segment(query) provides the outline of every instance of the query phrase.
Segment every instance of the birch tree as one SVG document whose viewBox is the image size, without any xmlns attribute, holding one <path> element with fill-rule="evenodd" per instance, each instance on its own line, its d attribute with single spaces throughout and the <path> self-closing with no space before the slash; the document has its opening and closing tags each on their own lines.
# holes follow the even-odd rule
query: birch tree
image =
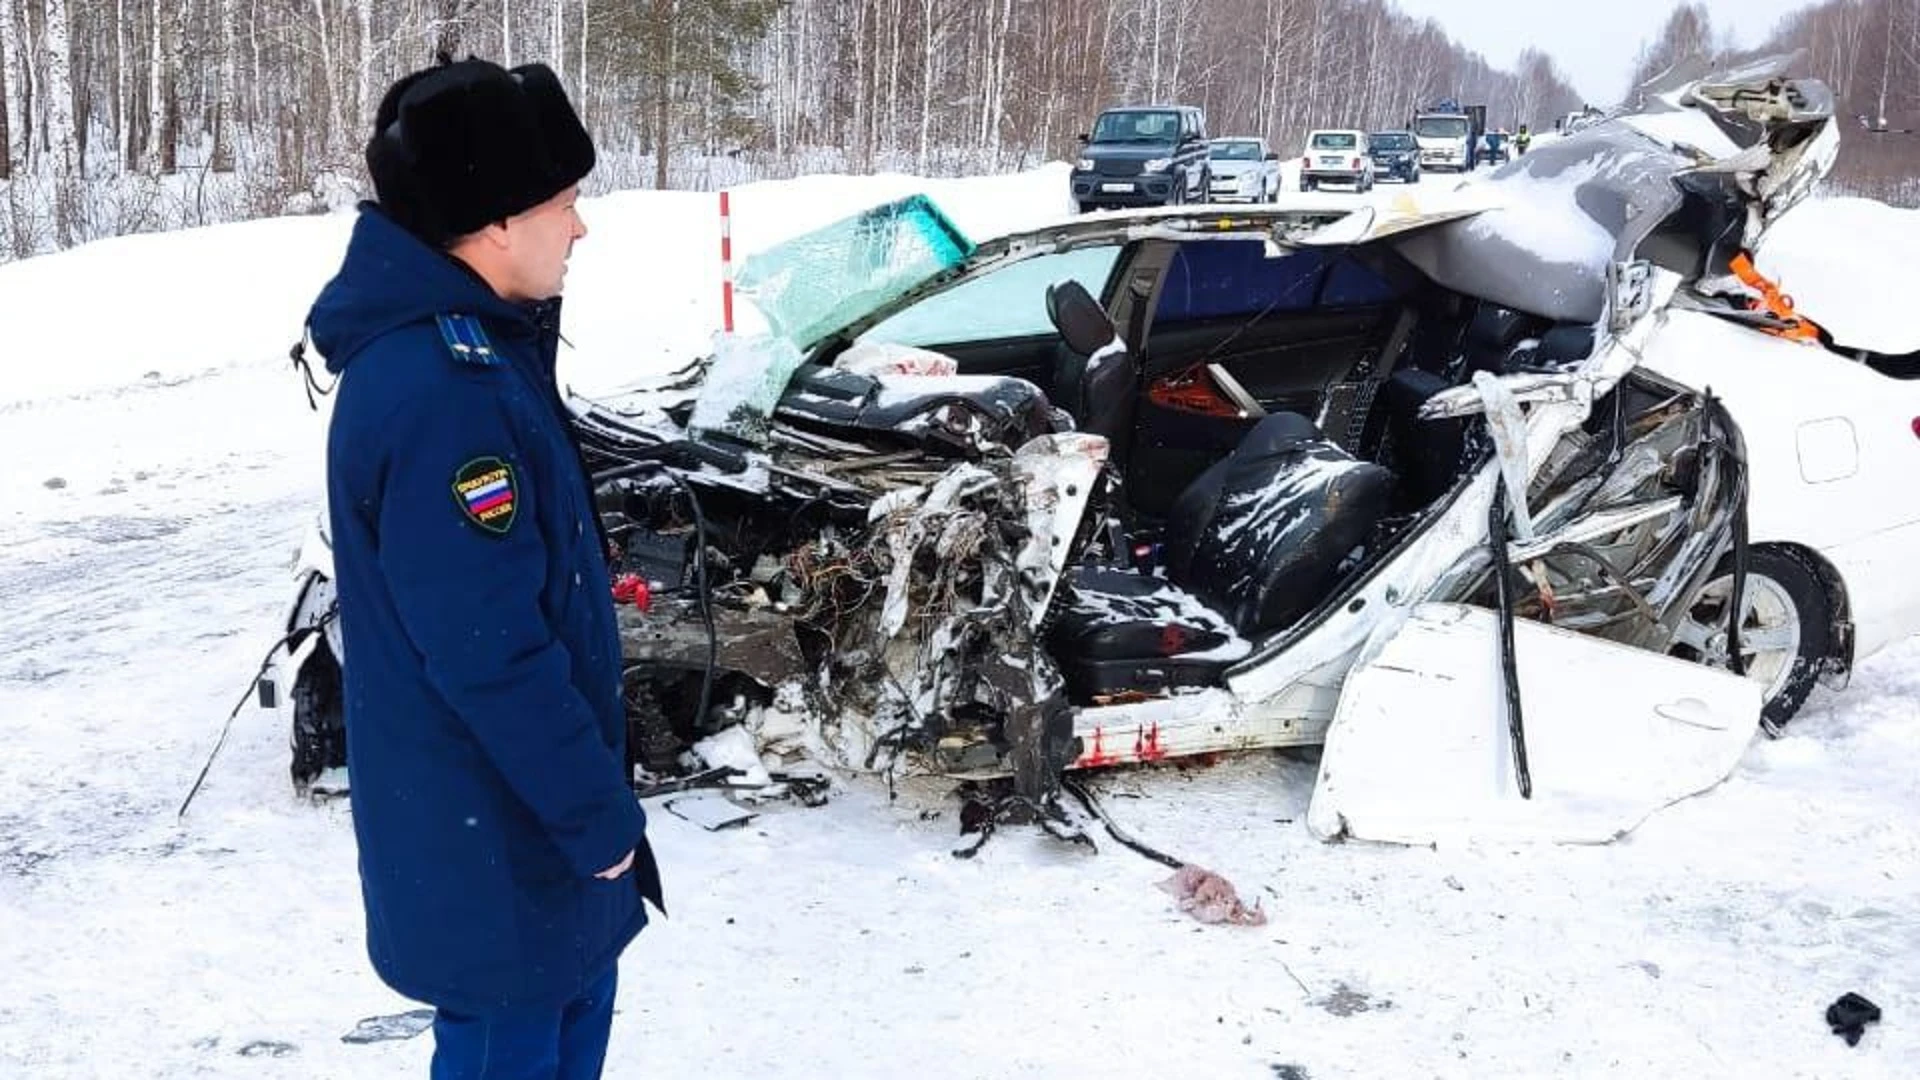
<svg viewBox="0 0 1920 1080">
<path fill-rule="evenodd" d="M 219 17 L 222 46 L 218 66 L 218 85 L 213 124 L 213 141 L 210 166 L 216 172 L 232 172 L 234 167 L 233 138 L 232 128 L 235 114 L 235 49 L 237 10 L 236 0 L 219 0 Z"/>
<path fill-rule="evenodd" d="M 0 0 L 0 181 L 11 180 L 14 169 L 14 144 L 12 115 L 18 96 L 16 89 L 18 64 L 13 0 Z"/>
<path fill-rule="evenodd" d="M 348 116 L 348 132 L 357 132 L 371 122 L 376 103 L 371 100 L 376 49 L 373 33 L 372 0 L 355 0 L 356 29 L 358 41 L 358 55 L 355 71 L 355 89 L 353 99 L 353 107 Z"/>
<path fill-rule="evenodd" d="M 162 0 L 153 0 L 150 6 L 148 66 L 147 115 L 143 133 L 144 161 L 149 171 L 156 173 L 163 171 L 161 141 L 166 127 L 165 104 L 167 97 L 165 82 L 167 69 L 163 28 L 166 24 Z"/>
<path fill-rule="evenodd" d="M 55 241 L 63 248 L 74 244 L 77 180 L 83 176 L 84 166 L 78 156 L 73 107 L 73 92 L 70 71 L 70 20 L 66 0 L 46 0 L 45 13 L 47 134 L 51 165 L 55 173 Z"/>
</svg>

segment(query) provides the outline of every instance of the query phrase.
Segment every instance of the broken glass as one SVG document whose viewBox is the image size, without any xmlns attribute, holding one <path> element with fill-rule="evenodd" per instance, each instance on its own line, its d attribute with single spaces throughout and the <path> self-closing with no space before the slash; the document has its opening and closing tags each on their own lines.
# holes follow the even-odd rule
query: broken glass
<svg viewBox="0 0 1920 1080">
<path fill-rule="evenodd" d="M 957 267 L 971 254 L 975 247 L 925 195 L 914 195 L 849 217 L 756 254 L 744 262 L 735 284 L 765 318 L 771 333 L 758 335 L 717 334 L 714 355 L 694 406 L 690 428 L 763 445 L 774 412 L 795 370 L 804 362 L 804 350 L 858 318 Z"/>
<path fill-rule="evenodd" d="M 743 264 L 735 285 L 765 317 L 773 332 L 804 350 L 876 308 L 961 265 L 974 249 L 973 243 L 924 195 L 916 195 L 875 207 L 749 257 Z"/>
</svg>

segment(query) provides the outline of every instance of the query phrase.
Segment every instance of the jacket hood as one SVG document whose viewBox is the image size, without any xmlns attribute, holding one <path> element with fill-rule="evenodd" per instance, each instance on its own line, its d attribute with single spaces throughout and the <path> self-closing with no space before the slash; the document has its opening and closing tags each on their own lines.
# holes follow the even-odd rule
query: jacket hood
<svg viewBox="0 0 1920 1080">
<path fill-rule="evenodd" d="M 392 329 L 452 313 L 525 321 L 525 311 L 497 295 L 482 279 L 448 255 L 434 249 L 392 221 L 373 203 L 362 204 L 339 272 L 323 289 L 309 311 L 307 323 L 315 345 L 330 372 L 338 375 L 369 342 Z"/>
</svg>

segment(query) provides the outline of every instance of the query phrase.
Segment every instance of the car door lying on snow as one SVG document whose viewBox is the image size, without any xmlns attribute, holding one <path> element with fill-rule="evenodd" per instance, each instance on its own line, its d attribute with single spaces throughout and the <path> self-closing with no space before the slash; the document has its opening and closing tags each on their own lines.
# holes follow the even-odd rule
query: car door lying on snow
<svg viewBox="0 0 1920 1080">
<path fill-rule="evenodd" d="M 1348 673 L 1325 747 L 1308 823 L 1316 835 L 1416 844 L 1510 839 L 1603 844 L 1631 830 L 1661 808 L 1715 786 L 1733 770 L 1759 726 L 1761 690 L 1757 683 L 1723 671 L 1524 620 L 1514 624 L 1524 746 L 1532 797 L 1522 798 L 1508 722 L 1495 612 L 1467 605 L 1421 604 L 1372 657 Z"/>
</svg>

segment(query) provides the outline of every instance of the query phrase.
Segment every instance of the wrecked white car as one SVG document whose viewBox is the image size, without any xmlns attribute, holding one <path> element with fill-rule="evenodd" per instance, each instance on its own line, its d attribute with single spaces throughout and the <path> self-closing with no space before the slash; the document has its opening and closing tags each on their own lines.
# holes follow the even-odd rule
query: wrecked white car
<svg viewBox="0 0 1920 1080">
<path fill-rule="evenodd" d="M 1727 775 L 1763 718 L 1784 722 L 1835 658 L 1773 657 L 1783 640 L 1749 641 L 1748 464 L 1738 424 L 1717 396 L 1644 367 L 1681 301 L 1766 346 L 1777 328 L 1721 294 L 1718 268 L 1803 195 L 1831 159 L 1825 88 L 1759 71 L 1729 94 L 1707 89 L 1677 103 L 1726 133 L 1736 152 L 1713 159 L 1627 129 L 1598 128 L 1518 161 L 1475 189 L 1391 209 L 1312 206 L 1157 210 L 1087 219 L 973 245 L 924 197 L 882 207 L 752 258 L 738 283 L 767 321 L 766 333 L 720 340 L 713 358 L 615 397 L 571 402 L 615 554 L 636 774 L 644 785 L 722 762 L 730 740 L 755 761 L 914 770 L 997 785 L 1000 812 L 1043 818 L 1070 771 L 1237 750 L 1325 743 L 1309 824 L 1319 834 L 1416 841 L 1461 834 L 1604 840 Z M 296 785 L 338 766 L 337 641 L 311 632 L 274 678 L 293 686 Z M 288 630 L 329 625 L 315 571 Z"/>
</svg>

